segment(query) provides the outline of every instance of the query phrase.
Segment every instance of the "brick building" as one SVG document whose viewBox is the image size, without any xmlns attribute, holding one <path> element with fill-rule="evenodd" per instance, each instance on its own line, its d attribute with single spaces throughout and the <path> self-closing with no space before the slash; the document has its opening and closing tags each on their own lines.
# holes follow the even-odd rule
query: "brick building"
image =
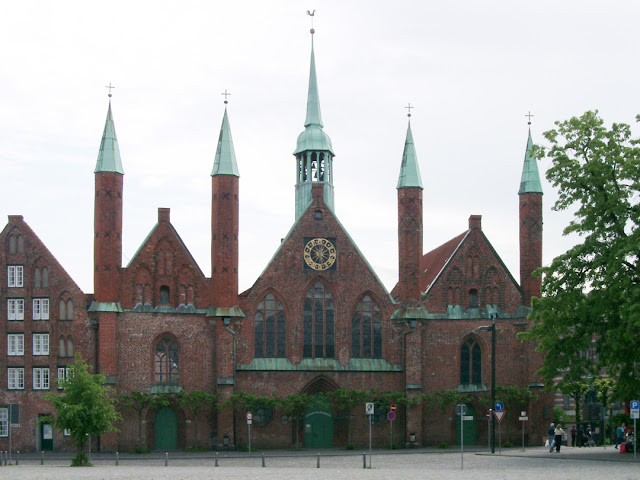
<svg viewBox="0 0 640 480">
<path fill-rule="evenodd" d="M 487 426 L 479 399 L 491 383 L 491 335 L 477 329 L 494 319 L 498 330 L 496 350 L 498 384 L 532 388 L 540 397 L 528 406 L 527 437 L 543 438 L 551 398 L 541 394 L 535 372 L 541 365 L 541 355 L 515 337 L 527 327 L 530 297 L 540 295 L 540 280 L 530 275 L 542 262 L 542 192 L 529 134 L 519 194 L 521 279 L 518 285 L 482 231 L 481 216 L 472 215 L 460 234 L 430 252 L 423 253 L 423 189 L 410 124 L 407 131 L 397 187 L 398 202 L 399 279 L 394 289 L 389 293 L 334 214 L 333 145 L 323 129 L 312 46 L 306 121 L 295 148 L 295 222 L 261 275 L 247 291 L 238 292 L 239 174 L 226 109 L 211 175 L 211 278 L 206 278 L 171 223 L 169 209 L 159 208 L 157 223 L 126 267 L 122 263 L 122 228 L 124 175 L 110 104 L 95 172 L 94 294 L 83 293 L 20 215 L 12 215 L 0 238 L 0 450 L 8 450 L 8 405 L 20 403 L 20 427 L 11 429 L 14 450 L 65 448 L 70 441 L 36 419 L 52 411 L 42 394 L 55 388 L 54 380 L 67 374 L 74 352 L 79 352 L 120 393 L 138 392 L 175 394 L 179 390 L 218 393 L 223 401 L 236 392 L 285 396 L 296 393 L 316 394 L 341 389 L 404 391 L 411 399 L 440 389 L 470 393 L 468 432 L 470 441 L 486 442 Z M 346 419 L 330 408 L 314 404 L 299 427 L 282 413 L 265 408 L 254 414 L 253 444 L 260 447 L 291 447 L 297 435 L 307 447 L 345 446 Z M 443 413 L 421 405 L 398 409 L 393 441 L 423 445 L 457 440 L 453 406 Z M 175 404 L 143 412 L 143 444 L 152 449 L 186 448 L 195 445 L 194 420 L 188 412 Z M 206 408 L 198 420 L 202 448 L 247 443 L 246 422 L 243 413 L 229 408 L 217 412 Z M 137 416 L 126 409 L 120 433 L 100 438 L 101 450 L 133 448 L 137 442 Z M 352 441 L 358 445 L 369 441 L 364 407 L 352 419 Z M 390 435 L 383 411 L 378 413 L 373 442 L 384 445 Z M 518 427 L 517 415 L 509 420 Z"/>
</svg>

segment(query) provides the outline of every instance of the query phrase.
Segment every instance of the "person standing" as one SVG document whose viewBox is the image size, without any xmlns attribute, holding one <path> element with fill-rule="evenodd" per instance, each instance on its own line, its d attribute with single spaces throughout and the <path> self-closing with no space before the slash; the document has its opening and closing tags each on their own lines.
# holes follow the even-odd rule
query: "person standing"
<svg viewBox="0 0 640 480">
<path fill-rule="evenodd" d="M 552 452 L 554 447 L 555 430 L 554 423 L 551 423 L 547 433 L 548 433 L 549 452 Z"/>
<path fill-rule="evenodd" d="M 570 430 L 572 447 L 575 447 L 576 445 L 576 440 L 577 430 L 575 425 L 573 425 L 571 431 Z"/>
<path fill-rule="evenodd" d="M 620 444 L 623 443 L 625 434 L 625 425 L 624 422 L 621 426 L 617 427 L 616 432 L 616 443 L 615 448 L 617 449 Z"/>
<path fill-rule="evenodd" d="M 561 425 L 559 424 L 558 424 L 554 431 L 554 439 L 556 451 L 558 454 L 560 451 L 561 446 L 563 438 L 564 432 L 564 431 Z"/>
</svg>

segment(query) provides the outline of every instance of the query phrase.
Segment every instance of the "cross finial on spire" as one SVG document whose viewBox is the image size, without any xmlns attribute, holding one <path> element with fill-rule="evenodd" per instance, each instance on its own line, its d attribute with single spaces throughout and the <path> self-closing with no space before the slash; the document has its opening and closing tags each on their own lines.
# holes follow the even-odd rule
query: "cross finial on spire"
<svg viewBox="0 0 640 480">
<path fill-rule="evenodd" d="M 315 33 L 315 29 L 313 27 L 313 18 L 315 15 L 315 10 L 311 11 L 307 10 L 307 16 L 308 14 L 311 18 L 311 26 L 310 33 L 313 35 Z"/>
<path fill-rule="evenodd" d="M 108 86 L 106 86 L 104 87 L 109 89 L 108 97 L 111 98 L 112 96 L 111 90 L 117 87 L 112 86 L 111 83 L 111 82 L 110 82 Z"/>
<path fill-rule="evenodd" d="M 228 93 L 226 89 L 225 90 L 223 93 L 220 94 L 223 95 L 225 98 L 224 103 L 225 105 L 229 103 L 228 102 L 227 97 L 231 95 L 232 94 Z"/>
<path fill-rule="evenodd" d="M 410 105 L 410 103 L 407 103 L 409 104 L 405 107 L 408 111 L 407 117 L 411 117 L 411 109 L 415 108 Z"/>
<path fill-rule="evenodd" d="M 528 117 L 528 125 L 531 125 L 531 117 L 535 116 L 534 115 L 530 113 L 530 111 L 524 116 Z"/>
</svg>

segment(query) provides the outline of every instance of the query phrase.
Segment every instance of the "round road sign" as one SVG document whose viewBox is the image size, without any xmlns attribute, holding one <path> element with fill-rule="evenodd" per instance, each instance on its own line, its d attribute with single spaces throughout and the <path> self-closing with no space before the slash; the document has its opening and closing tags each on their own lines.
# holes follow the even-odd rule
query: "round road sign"
<svg viewBox="0 0 640 480">
<path fill-rule="evenodd" d="M 395 412 L 391 411 L 389 413 L 388 411 L 387 418 L 388 420 L 392 421 L 394 420 L 396 416 Z"/>
<path fill-rule="evenodd" d="M 504 410 L 504 406 L 503 402 L 499 401 L 496 401 L 494 407 L 495 410 L 498 411 L 502 411 Z"/>
</svg>

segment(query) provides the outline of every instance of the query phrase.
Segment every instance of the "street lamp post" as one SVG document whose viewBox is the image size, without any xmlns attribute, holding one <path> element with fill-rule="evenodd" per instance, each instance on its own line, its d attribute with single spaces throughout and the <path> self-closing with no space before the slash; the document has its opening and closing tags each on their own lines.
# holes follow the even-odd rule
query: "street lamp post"
<svg viewBox="0 0 640 480">
<path fill-rule="evenodd" d="M 491 326 L 484 326 L 478 327 L 478 330 L 485 331 L 491 331 L 491 409 L 493 409 L 496 401 L 495 392 L 496 366 L 495 354 L 496 340 L 496 331 L 495 320 L 497 316 L 497 312 L 493 312 L 490 314 L 492 321 Z M 495 422 L 494 418 L 491 418 L 491 453 L 495 454 Z"/>
</svg>

